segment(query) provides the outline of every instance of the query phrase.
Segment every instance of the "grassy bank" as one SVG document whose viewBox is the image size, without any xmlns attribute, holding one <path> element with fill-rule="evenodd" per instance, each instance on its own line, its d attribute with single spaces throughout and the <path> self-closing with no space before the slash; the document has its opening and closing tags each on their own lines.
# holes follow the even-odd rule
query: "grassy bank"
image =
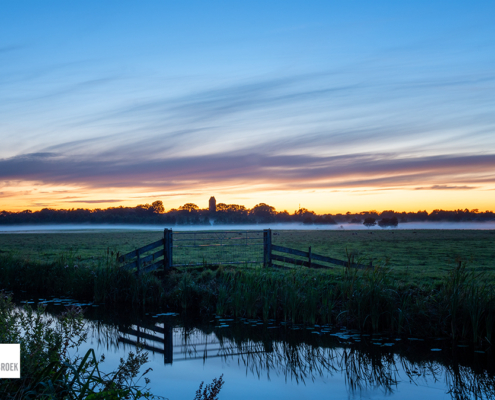
<svg viewBox="0 0 495 400">
<path fill-rule="evenodd" d="M 338 273 L 300 268 L 288 271 L 262 269 L 206 268 L 190 271 L 173 271 L 164 277 L 149 274 L 138 278 L 129 272 L 118 269 L 109 255 L 105 263 L 92 266 L 79 266 L 65 256 L 52 263 L 40 263 L 3 255 L 0 259 L 0 286 L 18 292 L 24 291 L 32 297 L 55 295 L 104 303 L 112 307 L 169 308 L 192 314 L 199 313 L 252 318 L 275 319 L 291 323 L 326 324 L 358 329 L 364 332 L 385 332 L 395 335 L 439 336 L 472 341 L 477 344 L 492 343 L 495 317 L 495 288 L 486 278 L 485 274 L 460 262 L 456 264 L 438 280 L 418 285 L 394 279 L 387 268 L 377 268 L 369 271 L 341 269 Z"/>
</svg>

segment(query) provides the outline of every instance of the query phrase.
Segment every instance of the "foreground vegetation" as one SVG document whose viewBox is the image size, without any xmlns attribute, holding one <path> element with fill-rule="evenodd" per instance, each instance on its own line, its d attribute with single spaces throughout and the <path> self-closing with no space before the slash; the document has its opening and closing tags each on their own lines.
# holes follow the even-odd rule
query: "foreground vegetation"
<svg viewBox="0 0 495 400">
<path fill-rule="evenodd" d="M 197 313 L 254 318 L 273 319 L 296 323 L 316 324 L 322 323 L 359 329 L 364 332 L 377 332 L 398 335 L 438 336 L 470 340 L 473 344 L 492 344 L 495 316 L 495 292 L 493 284 L 487 281 L 485 272 L 478 272 L 459 262 L 437 282 L 427 282 L 417 285 L 392 278 L 389 268 L 381 267 L 365 271 L 342 268 L 339 275 L 325 271 L 299 268 L 288 271 L 240 268 L 207 267 L 191 271 L 173 271 L 163 277 L 151 274 L 138 277 L 127 271 L 120 270 L 109 254 L 106 263 L 94 266 L 79 266 L 65 256 L 52 263 L 41 263 L 5 256 L 0 259 L 0 281 L 3 287 L 19 292 L 24 290 L 32 297 L 54 295 L 94 301 L 117 307 L 138 307 L 143 309 L 168 308 L 192 314 Z"/>
<path fill-rule="evenodd" d="M 105 358 L 103 354 L 98 359 L 93 349 L 89 349 L 83 356 L 78 353 L 79 348 L 87 339 L 81 307 L 72 307 L 56 318 L 45 312 L 45 306 L 39 305 L 34 309 L 27 304 L 21 309 L 13 303 L 11 297 L 4 291 L 0 291 L 0 343 L 20 343 L 20 379 L 0 379 L 0 398 L 4 400 L 39 399 L 53 400 L 62 399 L 72 400 L 81 399 L 93 400 L 144 399 L 164 399 L 164 397 L 154 395 L 148 390 L 149 379 L 144 376 L 152 369 L 140 373 L 141 369 L 148 361 L 148 353 L 138 346 L 135 352 L 129 352 L 125 360 L 121 358 L 116 371 L 104 373 L 101 368 Z M 216 400 L 224 383 L 222 375 L 210 384 L 201 383 L 195 395 L 194 400 Z"/>
<path fill-rule="evenodd" d="M 74 308 L 60 316 L 58 320 L 48 317 L 42 306 L 34 310 L 27 306 L 22 309 L 16 307 L 4 292 L 0 292 L 0 343 L 20 343 L 21 351 L 21 379 L 0 379 L 0 398 L 5 399 L 135 399 L 141 398 L 152 399 L 157 398 L 144 387 L 137 386 L 134 382 L 142 365 L 147 362 L 147 354 L 138 349 L 136 354 L 130 352 L 126 361 L 121 359 L 118 369 L 111 373 L 104 373 L 99 369 L 104 358 L 97 359 L 92 348 L 84 356 L 74 355 L 75 350 L 87 339 L 84 331 L 81 310 Z"/>
</svg>

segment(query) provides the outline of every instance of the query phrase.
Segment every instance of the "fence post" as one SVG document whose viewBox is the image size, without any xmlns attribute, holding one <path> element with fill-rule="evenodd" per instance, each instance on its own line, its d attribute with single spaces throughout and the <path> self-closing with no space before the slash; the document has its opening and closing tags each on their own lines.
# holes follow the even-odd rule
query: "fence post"
<svg viewBox="0 0 495 400">
<path fill-rule="evenodd" d="M 165 325 L 164 328 L 166 331 L 166 333 L 164 333 L 164 364 L 172 364 L 173 362 L 173 331 L 172 326 L 168 325 Z"/>
<path fill-rule="evenodd" d="M 263 232 L 264 255 L 264 267 L 271 267 L 271 252 L 272 240 L 271 229 L 265 229 Z"/>
<path fill-rule="evenodd" d="M 140 256 L 139 249 L 137 249 L 136 252 L 136 259 L 137 271 L 137 275 L 140 276 L 140 263 L 141 265 Z"/>
<path fill-rule="evenodd" d="M 166 273 L 167 269 L 171 268 L 173 263 L 172 252 L 173 247 L 172 244 L 172 229 L 164 229 L 164 240 L 163 238 L 164 244 L 164 273 Z"/>
<path fill-rule="evenodd" d="M 308 252 L 308 267 L 311 268 L 311 264 L 312 260 L 311 261 L 312 256 L 312 252 L 311 247 L 310 245 Z"/>
</svg>

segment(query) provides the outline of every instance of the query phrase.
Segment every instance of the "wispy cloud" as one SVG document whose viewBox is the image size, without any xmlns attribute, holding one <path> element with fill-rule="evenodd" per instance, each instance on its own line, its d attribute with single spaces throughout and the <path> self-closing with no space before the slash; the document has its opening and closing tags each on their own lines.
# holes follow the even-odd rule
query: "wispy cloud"
<svg viewBox="0 0 495 400">
<path fill-rule="evenodd" d="M 473 186 L 469 186 L 463 185 L 465 186 L 447 185 L 432 185 L 434 186 L 424 187 L 418 187 L 414 189 L 417 190 L 469 190 L 476 189 L 479 187 Z"/>
<path fill-rule="evenodd" d="M 107 203 L 118 203 L 123 201 L 125 200 L 119 199 L 111 199 L 107 200 L 70 200 L 64 201 L 62 202 L 69 203 L 86 203 L 90 204 Z"/>
<path fill-rule="evenodd" d="M 311 147 L 317 151 L 376 152 L 383 148 L 404 151 L 412 148 L 419 152 L 444 152 L 451 147 L 458 148 L 461 143 L 479 150 L 478 137 L 486 143 L 494 144 L 489 134 L 495 126 L 495 117 L 489 111 L 495 104 L 486 95 L 495 84 L 495 73 L 464 73 L 446 77 L 436 75 L 410 78 L 392 75 L 385 81 L 375 81 L 365 74 L 362 66 L 356 66 L 345 72 L 340 70 L 288 75 L 284 77 L 251 78 L 219 84 L 200 90 L 193 90 L 186 94 L 175 92 L 169 95 L 158 93 L 136 100 L 119 101 L 112 99 L 103 106 L 92 108 L 85 104 L 85 113 L 77 113 L 72 110 L 60 114 L 59 120 L 51 121 L 50 131 L 70 132 L 71 140 L 63 140 L 64 135 L 59 134 L 49 147 L 41 145 L 41 139 L 47 132 L 33 126 L 33 151 L 58 151 L 68 154 L 86 154 L 96 151 L 107 156 L 125 153 L 133 157 L 166 157 L 179 153 L 204 153 L 205 148 L 213 147 L 230 151 L 255 147 L 271 147 L 277 152 Z M 111 83 L 122 85 L 118 77 L 92 77 L 49 92 L 46 96 L 79 93 L 78 97 L 83 97 L 88 87 L 94 90 L 93 99 L 105 95 L 105 85 Z M 44 106 L 42 119 L 47 114 Z"/>
<path fill-rule="evenodd" d="M 434 190 L 475 188 L 467 184 L 480 178 L 486 182 L 495 183 L 493 168 L 495 164 L 495 154 L 456 155 L 423 157 L 403 157 L 394 153 L 362 154 L 322 157 L 307 155 L 280 155 L 238 152 L 233 154 L 223 154 L 143 160 L 124 159 L 106 160 L 95 157 L 76 157 L 59 154 L 28 154 L 7 159 L 0 160 L 0 180 L 26 179 L 51 184 L 78 184 L 87 188 L 136 187 L 159 190 L 183 190 L 192 185 L 218 185 L 234 182 L 242 186 L 257 184 L 271 185 L 275 189 L 294 189 L 360 187 L 402 187 L 414 189 L 425 188 L 424 184 L 429 184 L 428 188 Z"/>
</svg>

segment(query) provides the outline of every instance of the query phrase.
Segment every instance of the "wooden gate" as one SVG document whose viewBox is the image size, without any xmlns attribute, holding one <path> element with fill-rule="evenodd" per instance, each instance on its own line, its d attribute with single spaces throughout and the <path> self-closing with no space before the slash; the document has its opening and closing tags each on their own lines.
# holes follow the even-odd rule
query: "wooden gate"
<svg viewBox="0 0 495 400">
<path fill-rule="evenodd" d="M 333 265 L 359 269 L 372 268 L 372 264 L 367 265 L 356 263 L 350 258 L 346 261 L 313 253 L 310 246 L 307 252 L 272 244 L 272 233 L 270 229 L 259 231 L 212 231 L 174 232 L 170 229 L 165 229 L 163 238 L 119 257 L 118 261 L 125 264 L 121 268 L 131 270 L 135 269 L 138 275 L 161 268 L 165 271 L 171 267 L 186 267 L 216 265 L 257 265 L 267 267 L 290 268 L 294 266 L 302 266 L 312 268 L 333 268 Z M 291 254 L 291 258 L 284 254 Z"/>
</svg>

